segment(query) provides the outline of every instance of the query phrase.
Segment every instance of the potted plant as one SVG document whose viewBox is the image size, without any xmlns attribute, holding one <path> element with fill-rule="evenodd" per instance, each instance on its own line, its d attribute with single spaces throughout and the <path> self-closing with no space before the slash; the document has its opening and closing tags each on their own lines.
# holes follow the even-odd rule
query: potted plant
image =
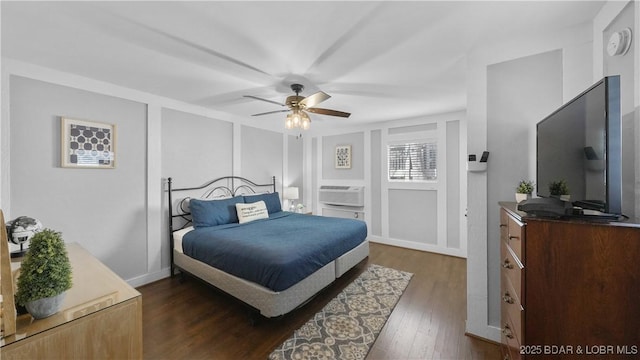
<svg viewBox="0 0 640 360">
<path fill-rule="evenodd" d="M 16 301 L 20 305 L 24 305 L 31 315 L 38 320 L 52 315 L 58 311 L 67 290 L 72 287 L 71 268 L 64 242 L 60 233 L 50 229 L 45 229 L 35 234 L 31 239 L 29 247 L 22 263 L 17 283 Z"/>
<path fill-rule="evenodd" d="M 549 185 L 549 192 L 551 196 L 557 197 L 564 201 L 569 201 L 570 198 L 568 185 L 564 179 L 563 179 L 556 181 L 552 181 Z"/>
<path fill-rule="evenodd" d="M 518 203 L 527 199 L 530 198 L 534 188 L 534 182 L 527 180 L 521 180 L 516 188 L 516 200 Z"/>
</svg>

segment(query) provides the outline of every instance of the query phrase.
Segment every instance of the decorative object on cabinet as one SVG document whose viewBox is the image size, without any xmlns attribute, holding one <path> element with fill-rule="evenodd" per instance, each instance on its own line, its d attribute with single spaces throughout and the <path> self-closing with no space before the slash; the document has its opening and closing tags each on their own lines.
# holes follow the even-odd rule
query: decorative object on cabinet
<svg viewBox="0 0 640 360">
<path fill-rule="evenodd" d="M 22 257 L 26 252 L 25 244 L 37 233 L 41 231 L 43 227 L 39 220 L 25 216 L 21 216 L 6 223 L 7 231 L 8 241 L 12 243 L 20 246 L 20 249 L 11 253 L 11 258 Z"/>
<path fill-rule="evenodd" d="M 115 167 L 115 143 L 116 145 L 115 133 L 116 127 L 112 124 L 90 121 L 73 119 L 61 117 L 61 167 L 88 168 L 99 168 L 106 169 Z"/>
<path fill-rule="evenodd" d="M 567 183 L 563 178 L 559 180 L 550 182 L 549 187 L 549 192 L 551 196 L 559 197 L 562 201 L 570 201 L 570 192 Z"/>
<path fill-rule="evenodd" d="M 64 242 L 60 233 L 50 229 L 44 229 L 33 236 L 29 247 L 21 266 L 17 284 L 16 299 L 19 305 L 24 305 L 32 316 L 37 319 L 47 318 L 57 312 L 64 297 L 64 293 L 72 287 L 71 272 L 71 267 Z"/>
<path fill-rule="evenodd" d="M 335 169 L 351 169 L 351 145 L 337 145 L 335 153 Z"/>
<path fill-rule="evenodd" d="M 515 196 L 518 203 L 527 199 L 530 198 L 534 188 L 534 182 L 529 180 L 521 180 L 516 188 L 516 192 Z"/>
<path fill-rule="evenodd" d="M 305 205 L 301 203 L 298 203 L 295 207 L 295 212 L 300 213 L 305 213 L 304 208 L 305 210 Z"/>
</svg>

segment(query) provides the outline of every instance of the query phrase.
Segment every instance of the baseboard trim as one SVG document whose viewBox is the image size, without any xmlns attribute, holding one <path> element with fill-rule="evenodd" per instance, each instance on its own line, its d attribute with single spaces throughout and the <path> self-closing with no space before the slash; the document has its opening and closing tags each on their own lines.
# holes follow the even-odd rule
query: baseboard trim
<svg viewBox="0 0 640 360">
<path fill-rule="evenodd" d="M 149 273 L 130 279 L 125 281 L 134 288 L 154 282 L 170 276 L 170 268 L 165 268 L 157 272 Z"/>
<path fill-rule="evenodd" d="M 471 324 L 468 320 L 465 323 L 465 335 L 470 336 L 481 339 L 487 341 L 497 343 L 501 343 L 501 329 L 498 327 L 486 324 Z"/>
<path fill-rule="evenodd" d="M 411 241 L 380 237 L 382 236 L 370 235 L 369 234 L 368 239 L 372 242 L 394 246 L 401 247 L 409 249 L 429 252 L 441 254 L 451 256 L 463 258 L 467 258 L 467 256 L 461 249 L 445 248 L 439 247 L 435 245 L 419 243 Z"/>
</svg>

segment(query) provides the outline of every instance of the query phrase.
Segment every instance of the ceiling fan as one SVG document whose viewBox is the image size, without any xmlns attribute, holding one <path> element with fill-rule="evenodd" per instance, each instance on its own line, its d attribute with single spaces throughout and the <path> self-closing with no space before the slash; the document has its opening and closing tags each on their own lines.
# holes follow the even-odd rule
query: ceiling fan
<svg viewBox="0 0 640 360">
<path fill-rule="evenodd" d="M 244 97 L 254 99 L 288 107 L 288 110 L 278 110 L 254 114 L 251 116 L 258 116 L 282 112 L 292 112 L 287 115 L 287 119 L 285 124 L 288 129 L 296 127 L 301 127 L 304 129 L 308 129 L 310 123 L 310 119 L 307 112 L 325 115 L 348 118 L 351 114 L 346 112 L 314 107 L 318 104 L 330 98 L 331 96 L 321 91 L 315 93 L 309 96 L 305 97 L 299 95 L 304 88 L 302 84 L 292 84 L 291 88 L 296 94 L 286 98 L 285 104 L 270 100 L 250 95 L 244 95 Z"/>
</svg>

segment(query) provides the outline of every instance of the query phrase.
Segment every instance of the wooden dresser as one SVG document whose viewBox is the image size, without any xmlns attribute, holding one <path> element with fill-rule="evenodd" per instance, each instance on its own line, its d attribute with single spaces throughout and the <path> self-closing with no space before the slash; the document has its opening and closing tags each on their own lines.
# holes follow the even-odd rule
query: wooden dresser
<svg viewBox="0 0 640 360">
<path fill-rule="evenodd" d="M 577 359 L 590 358 L 623 359 L 640 358 L 640 240 L 640 224 L 602 223 L 534 218 L 516 210 L 516 203 L 500 203 L 501 255 L 501 318 L 503 359 Z"/>
<path fill-rule="evenodd" d="M 1 339 L 0 358 L 4 360 L 13 359 L 142 359 L 142 301 L 141 294 L 129 285 L 79 245 L 71 243 L 66 245 L 72 267 L 73 287 L 68 290 L 60 311 L 47 319 L 35 320 L 28 314 L 17 317 L 15 334 Z"/>
</svg>

